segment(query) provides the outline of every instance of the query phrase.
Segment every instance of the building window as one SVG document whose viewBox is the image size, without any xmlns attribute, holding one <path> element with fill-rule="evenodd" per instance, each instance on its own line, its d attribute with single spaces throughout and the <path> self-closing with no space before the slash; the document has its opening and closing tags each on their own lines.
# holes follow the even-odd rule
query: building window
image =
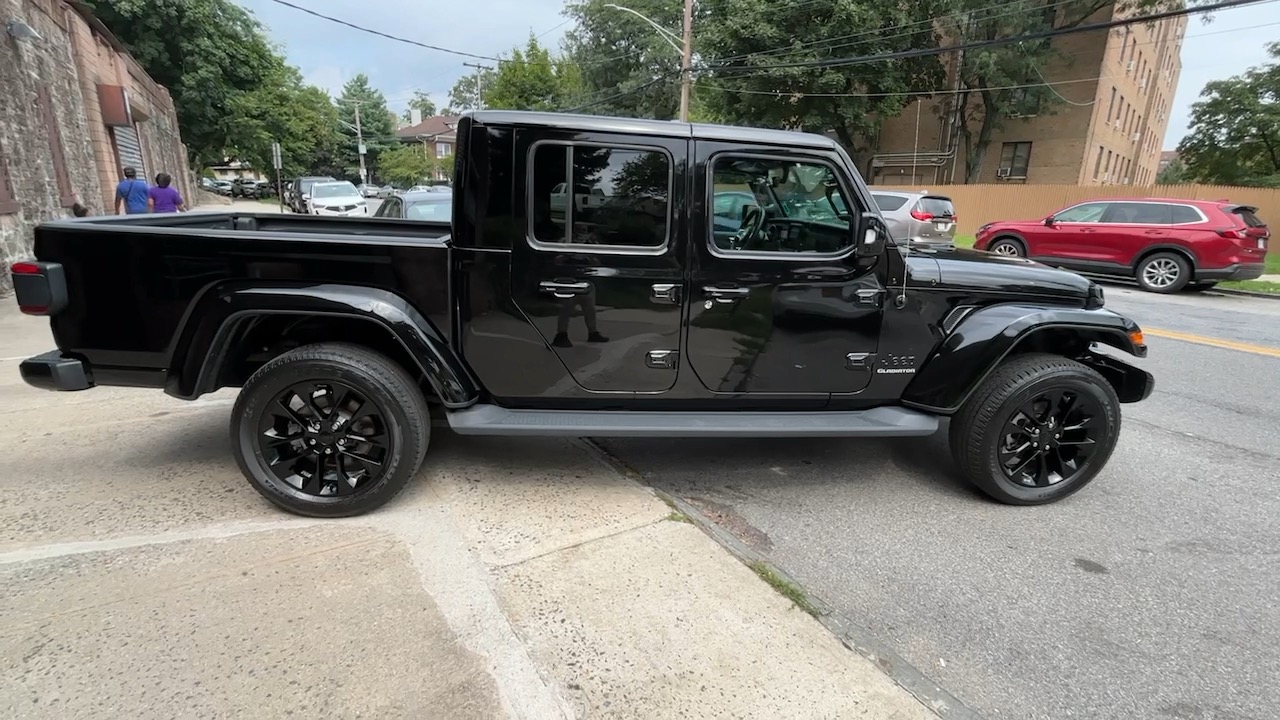
<svg viewBox="0 0 1280 720">
<path fill-rule="evenodd" d="M 1114 86 L 1111 91 L 1110 101 L 1108 107 L 1108 111 L 1106 120 L 1109 124 L 1113 117 L 1117 94 L 1117 90 Z"/>
<path fill-rule="evenodd" d="M 1093 179 L 1098 180 L 1100 174 L 1102 161 L 1104 150 L 1103 146 L 1099 145 L 1096 157 L 1093 172 Z"/>
<path fill-rule="evenodd" d="M 1110 181 L 1111 168 L 1113 156 L 1112 151 L 1108 150 L 1106 156 L 1103 179 L 1104 183 Z"/>
<path fill-rule="evenodd" d="M 628 149 L 598 146 L 546 143 L 536 145 L 530 156 L 531 174 L 529 203 L 532 239 L 537 243 L 574 244 L 577 252 L 589 251 L 591 246 L 636 249 L 655 249 L 665 245 L 668 238 L 669 196 L 672 174 L 669 156 L 657 150 Z"/>
<path fill-rule="evenodd" d="M 1000 169 L 1002 176 L 1007 177 L 1026 178 L 1028 174 L 1029 159 L 1032 143 L 1028 142 L 1003 143 L 1001 152 Z"/>
<path fill-rule="evenodd" d="M 444 142 L 438 142 L 436 145 L 436 154 L 437 158 L 445 158 L 450 156 L 452 151 L 452 147 L 450 143 Z"/>
<path fill-rule="evenodd" d="M 61 207 L 70 207 L 76 203 L 66 163 L 60 131 L 47 88 L 41 86 L 37 92 L 37 104 L 45 128 L 53 159 L 56 183 L 58 188 Z"/>
<path fill-rule="evenodd" d="M 11 214 L 19 212 L 20 208 L 12 183 L 4 150 L 3 144 L 0 142 L 0 214 Z"/>
</svg>

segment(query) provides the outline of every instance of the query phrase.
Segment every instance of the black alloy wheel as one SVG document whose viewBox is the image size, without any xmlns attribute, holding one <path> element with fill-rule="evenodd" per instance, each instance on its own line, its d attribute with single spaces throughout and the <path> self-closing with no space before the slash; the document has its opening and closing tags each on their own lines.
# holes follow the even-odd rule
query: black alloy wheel
<svg viewBox="0 0 1280 720">
<path fill-rule="evenodd" d="M 386 462 L 394 447 L 383 412 L 366 394 L 346 384 L 329 380 L 300 382 L 285 389 L 263 411 L 259 420 L 262 450 L 271 471 L 277 478 L 305 495 L 324 497 L 358 494 L 369 489 L 386 470 Z"/>
<path fill-rule="evenodd" d="M 1000 464 L 1005 474 L 1011 481 L 1030 487 L 1042 488 L 1062 482 L 1068 482 L 1087 471 L 1092 454 L 1098 444 L 1090 432 L 1102 424 L 1096 421 L 1102 411 L 1091 399 L 1077 392 L 1055 388 L 1033 396 L 1023 403 L 1006 421 L 999 451 Z"/>
<path fill-rule="evenodd" d="M 404 488 L 420 468 L 429 442 L 430 418 L 426 399 L 414 378 L 393 359 L 364 347 L 343 343 L 328 343 L 304 346 L 279 355 L 259 368 L 246 382 L 236 402 L 231 425 L 234 454 L 243 473 L 257 491 L 277 506 L 298 514 L 315 517 L 344 517 L 362 514 L 383 505 Z"/>
<path fill-rule="evenodd" d="M 950 421 L 950 446 L 958 468 L 967 479 L 992 498 L 1008 504 L 1033 505 L 1055 502 L 1083 488 L 1104 468 L 1116 444 L 1121 425 L 1120 404 L 1114 388 L 1097 371 L 1077 361 L 1051 354 L 1029 353 L 1008 358 L 977 386 Z"/>
</svg>

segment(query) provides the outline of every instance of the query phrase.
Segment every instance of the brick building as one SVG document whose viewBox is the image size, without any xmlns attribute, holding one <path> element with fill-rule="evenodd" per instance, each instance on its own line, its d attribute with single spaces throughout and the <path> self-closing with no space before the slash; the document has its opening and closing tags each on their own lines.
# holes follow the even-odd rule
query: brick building
<svg viewBox="0 0 1280 720">
<path fill-rule="evenodd" d="M 1042 76 L 1062 98 L 1043 114 L 1009 118 L 994 132 L 975 183 L 1094 184 L 1149 184 L 1154 181 L 1170 108 L 1181 69 L 1180 50 L 1187 20 L 1179 18 L 1063 37 L 1052 41 L 1065 60 L 1040 69 Z M 925 99 L 908 105 L 900 116 L 883 121 L 877 152 L 861 168 L 875 184 L 926 186 L 965 182 L 965 149 L 954 129 L 953 95 Z M 1115 16 L 1114 8 L 1105 8 L 1086 22 L 1105 22 Z M 977 120 L 970 123 L 976 138 Z"/>
<path fill-rule="evenodd" d="M 29 254 L 33 227 L 44 220 L 67 216 L 72 203 L 79 202 L 96 214 L 113 211 L 114 189 L 124 165 L 132 165 L 149 180 L 161 171 L 169 173 L 182 194 L 191 199 L 193 188 L 173 104 L 167 90 L 154 82 L 92 13 L 79 0 L 0 0 L 0 111 L 0 267 Z M 8 272 L 0 273 L 0 293 L 7 289 Z"/>
<path fill-rule="evenodd" d="M 421 144 L 425 153 L 429 156 L 442 161 L 455 155 L 456 129 L 459 116 L 432 116 L 397 129 L 396 136 L 401 143 Z M 445 171 L 446 164 L 438 163 L 434 172 L 436 180 L 449 180 L 449 173 Z M 417 119 L 418 115 L 415 110 L 411 119 Z"/>
</svg>

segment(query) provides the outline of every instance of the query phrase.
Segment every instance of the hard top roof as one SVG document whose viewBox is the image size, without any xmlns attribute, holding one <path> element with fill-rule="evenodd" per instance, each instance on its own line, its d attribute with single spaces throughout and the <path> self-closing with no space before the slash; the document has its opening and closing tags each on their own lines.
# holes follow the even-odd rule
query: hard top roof
<svg viewBox="0 0 1280 720">
<path fill-rule="evenodd" d="M 467 113 L 476 122 L 487 125 L 504 125 L 553 128 L 599 132 L 758 143 L 822 149 L 834 149 L 838 147 L 834 140 L 819 134 L 767 129 L 655 120 L 527 111 L 482 110 Z"/>
</svg>

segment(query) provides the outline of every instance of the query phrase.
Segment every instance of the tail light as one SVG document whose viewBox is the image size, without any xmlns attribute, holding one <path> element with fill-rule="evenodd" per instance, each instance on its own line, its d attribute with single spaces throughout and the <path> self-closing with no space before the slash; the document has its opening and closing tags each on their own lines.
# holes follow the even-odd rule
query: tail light
<svg viewBox="0 0 1280 720">
<path fill-rule="evenodd" d="M 933 215 L 927 212 L 919 210 L 911 210 L 910 215 L 915 219 L 919 221 L 927 221 L 933 219 Z"/>
<path fill-rule="evenodd" d="M 1219 236 L 1230 239 L 1239 240 L 1246 240 L 1250 239 L 1245 230 L 1237 229 L 1218 229 L 1216 231 Z"/>
<path fill-rule="evenodd" d="M 61 264 L 35 261 L 21 261 L 11 265 L 10 270 L 16 297 L 21 311 L 25 314 L 41 316 L 56 314 L 66 307 L 68 299 L 64 270 Z"/>
</svg>

